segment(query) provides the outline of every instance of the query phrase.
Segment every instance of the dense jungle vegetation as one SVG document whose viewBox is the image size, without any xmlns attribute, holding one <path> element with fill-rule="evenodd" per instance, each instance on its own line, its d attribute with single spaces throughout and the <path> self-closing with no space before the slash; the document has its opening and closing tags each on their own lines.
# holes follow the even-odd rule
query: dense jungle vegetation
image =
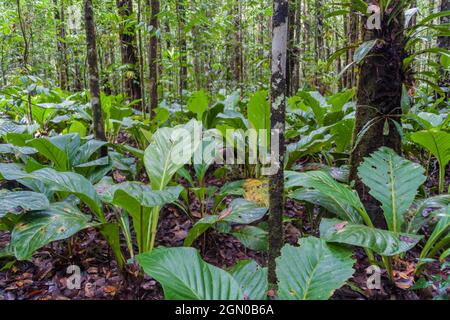
<svg viewBox="0 0 450 320">
<path fill-rule="evenodd" d="M 189 0 L 13 0 L 0 3 L 0 300 L 134 299 L 223 300 L 445 300 L 450 295 L 450 199 L 449 188 L 450 136 L 449 95 L 450 73 L 450 0 Z"/>
</svg>

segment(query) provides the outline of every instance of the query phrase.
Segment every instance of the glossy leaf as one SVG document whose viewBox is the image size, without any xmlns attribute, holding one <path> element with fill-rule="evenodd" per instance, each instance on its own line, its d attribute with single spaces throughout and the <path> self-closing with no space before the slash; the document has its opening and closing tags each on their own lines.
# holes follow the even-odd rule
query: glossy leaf
<svg viewBox="0 0 450 320">
<path fill-rule="evenodd" d="M 33 192 L 28 191 L 24 191 L 10 192 L 1 190 L 0 193 L 0 218 L 1 218 L 8 213 L 13 213 L 18 214 L 29 211 L 42 210 L 49 208 L 49 202 L 47 198 L 44 194 Z"/>
<path fill-rule="evenodd" d="M 422 237 L 420 236 L 408 234 L 396 233 L 363 225 L 348 223 L 344 221 L 335 219 L 322 219 L 320 226 L 320 238 L 328 242 L 331 242 L 345 244 L 367 248 L 383 256 L 393 256 L 410 250 L 419 242 Z"/>
<path fill-rule="evenodd" d="M 389 231 L 398 232 L 404 231 L 405 214 L 412 204 L 416 196 L 418 188 L 425 182 L 424 170 L 421 166 L 399 156 L 391 149 L 386 147 L 382 147 L 365 159 L 358 169 L 358 174 L 364 184 L 370 188 L 370 194 L 381 203 Z"/>
<path fill-rule="evenodd" d="M 152 252 L 143 254 L 138 257 L 138 262 L 145 272 L 160 283 L 163 288 L 166 300 L 242 300 L 244 296 L 237 282 L 229 273 L 203 261 L 197 251 L 193 248 L 156 248 Z"/>
<path fill-rule="evenodd" d="M 244 295 L 244 299 L 257 300 L 264 300 L 266 297 L 266 293 L 268 288 L 267 273 L 267 268 L 263 268 L 256 263 L 255 261 L 251 260 L 241 260 L 228 271 L 238 283 Z"/>
<path fill-rule="evenodd" d="M 353 267 L 354 261 L 351 257 L 352 251 L 340 247 L 336 247 L 328 244 L 323 240 L 313 237 L 300 239 L 300 247 L 296 247 L 288 245 L 282 248 L 281 255 L 276 261 L 276 271 L 278 279 L 278 294 L 280 299 L 287 300 L 325 300 L 331 297 L 335 290 L 343 286 L 348 279 L 353 275 Z"/>
<path fill-rule="evenodd" d="M 11 234 L 11 251 L 18 260 L 26 260 L 31 259 L 33 253 L 40 248 L 51 242 L 68 238 L 81 230 L 91 226 L 89 216 L 82 213 L 79 210 L 68 203 L 54 203 L 47 210 L 30 213 L 24 216 L 16 225 Z"/>
</svg>

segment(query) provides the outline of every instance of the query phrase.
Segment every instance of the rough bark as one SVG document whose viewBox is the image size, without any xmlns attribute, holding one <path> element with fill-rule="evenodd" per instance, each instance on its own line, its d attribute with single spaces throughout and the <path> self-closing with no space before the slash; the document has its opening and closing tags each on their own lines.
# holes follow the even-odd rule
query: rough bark
<svg viewBox="0 0 450 320">
<path fill-rule="evenodd" d="M 125 76 L 125 94 L 132 100 L 141 100 L 141 88 L 140 75 L 138 67 L 138 62 L 136 44 L 136 38 L 134 25 L 130 24 L 128 21 L 132 15 L 133 11 L 132 0 L 117 0 L 117 6 L 120 17 L 121 17 L 120 32 L 119 31 L 122 64 L 128 66 Z M 136 109 L 141 109 L 142 102 L 135 105 Z"/>
<path fill-rule="evenodd" d="M 358 29 L 359 23 L 359 17 L 357 13 L 356 14 L 356 9 L 352 8 L 348 20 L 348 24 L 346 28 L 347 32 L 348 46 L 352 46 L 357 45 L 358 41 L 359 27 Z M 346 83 L 348 88 L 353 88 L 356 84 L 356 78 L 355 67 L 351 66 L 346 73 Z M 353 61 L 353 56 L 355 52 L 355 48 L 350 48 L 347 52 L 347 65 Z"/>
<path fill-rule="evenodd" d="M 357 169 L 364 157 L 368 156 L 382 146 L 388 146 L 400 154 L 401 148 L 401 139 L 393 121 L 400 121 L 401 109 L 402 81 L 403 83 L 402 61 L 405 56 L 404 49 L 404 23 L 403 12 L 399 12 L 389 23 L 390 15 L 386 13 L 382 16 L 381 30 L 363 28 L 364 41 L 379 39 L 377 44 L 369 55 L 367 55 L 360 68 L 360 72 L 357 91 L 357 99 L 356 120 L 353 141 L 354 146 L 350 159 L 351 168 L 350 173 L 350 180 L 356 182 L 356 188 L 369 213 L 377 226 L 383 226 L 384 222 L 379 211 L 379 205 L 368 193 L 367 189 L 357 177 Z M 370 126 L 356 146 L 357 137 L 367 126 Z M 400 0 L 396 0 L 391 2 L 391 6 L 397 6 Z"/>
<path fill-rule="evenodd" d="M 68 69 L 67 52 L 66 39 L 65 20 L 64 1 L 60 0 L 60 4 L 58 7 L 58 0 L 54 0 L 55 12 L 56 32 L 57 40 L 58 62 L 58 66 L 59 83 L 62 90 L 69 90 L 68 83 Z"/>
<path fill-rule="evenodd" d="M 186 0 L 177 0 L 177 5 L 178 27 L 178 43 L 180 52 L 179 65 L 180 63 L 179 74 L 179 94 L 181 105 L 183 102 L 183 91 L 187 89 L 187 41 L 185 32 L 186 14 L 186 7 L 184 1 Z"/>
<path fill-rule="evenodd" d="M 284 179 L 283 162 L 285 149 L 284 140 L 285 120 L 286 98 L 286 66 L 288 27 L 288 0 L 273 0 L 272 32 L 271 91 L 271 140 L 275 139 L 275 135 L 279 134 L 279 159 L 273 159 L 276 153 L 276 149 L 271 151 L 272 160 L 278 160 L 276 173 L 271 175 L 269 179 L 269 209 L 270 213 L 268 222 L 269 226 L 268 278 L 269 282 L 273 286 L 277 283 L 275 259 L 279 256 L 283 242 L 283 238 L 282 217 L 284 209 Z"/>
<path fill-rule="evenodd" d="M 289 4 L 288 21 L 288 36 L 287 53 L 286 76 L 286 92 L 287 96 L 291 96 L 293 93 L 293 85 L 294 71 L 295 73 L 294 67 L 296 58 L 294 53 L 295 47 L 295 15 L 296 11 L 295 4 L 295 0 Z"/>
<path fill-rule="evenodd" d="M 93 126 L 95 138 L 98 140 L 106 141 L 103 117 L 102 115 L 100 93 L 99 80 L 98 61 L 96 43 L 96 36 L 94 16 L 92 0 L 85 0 L 85 25 L 86 35 L 87 57 L 89 76 L 89 83 L 93 121 Z M 101 150 L 101 156 L 107 156 L 107 148 L 103 147 Z"/>
<path fill-rule="evenodd" d="M 149 53 L 149 62 L 150 84 L 150 110 L 149 110 L 151 117 L 156 107 L 158 107 L 158 42 L 157 31 L 159 27 L 158 15 L 160 11 L 160 4 L 159 0 L 151 0 L 151 13 L 150 24 L 152 27 L 152 32 L 150 36 Z"/>
<path fill-rule="evenodd" d="M 243 79 L 243 68 L 242 45 L 242 32 L 241 27 L 242 11 L 242 7 L 241 0 L 236 0 L 234 8 L 235 22 L 234 45 L 234 52 L 233 71 L 234 79 L 237 85 L 242 85 Z"/>
<path fill-rule="evenodd" d="M 450 76 L 447 70 L 447 72 L 446 72 L 441 66 L 440 73 L 439 86 L 444 87 L 448 90 L 450 89 Z M 450 50 L 450 37 L 448 36 L 440 36 L 437 41 L 438 47 Z M 441 12 L 450 10 L 450 1 L 448 0 L 442 0 L 440 10 Z M 444 16 L 446 17 L 441 17 L 440 22 L 442 24 L 446 24 L 450 23 L 450 17 L 448 16 Z M 450 96 L 450 94 L 447 90 L 447 100 Z"/>
</svg>

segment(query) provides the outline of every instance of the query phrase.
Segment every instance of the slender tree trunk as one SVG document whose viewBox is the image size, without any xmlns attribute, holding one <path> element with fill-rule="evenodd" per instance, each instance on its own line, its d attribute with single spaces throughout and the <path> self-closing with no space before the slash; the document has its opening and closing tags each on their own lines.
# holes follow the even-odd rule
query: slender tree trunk
<svg viewBox="0 0 450 320">
<path fill-rule="evenodd" d="M 17 12 L 21 31 L 24 44 L 24 47 L 22 59 L 22 70 L 24 74 L 28 75 L 30 71 L 28 64 L 29 62 L 29 39 L 27 38 L 26 25 L 22 13 L 21 0 L 16 0 L 17 8 Z M 28 124 L 33 124 L 33 117 L 31 103 L 31 95 L 29 92 L 27 95 L 27 118 Z"/>
<path fill-rule="evenodd" d="M 441 65 L 440 71 L 439 86 L 444 87 L 448 90 L 450 89 L 450 75 L 448 71 L 445 71 L 443 67 Z M 437 43 L 439 48 L 450 50 L 450 37 L 445 35 L 443 36 L 438 37 Z M 441 3 L 440 11 L 442 12 L 450 10 L 450 1 L 448 0 L 442 0 Z M 441 25 L 450 23 L 450 17 L 448 16 L 443 16 L 445 17 L 441 17 L 440 21 Z M 448 100 L 449 96 L 450 98 L 450 93 L 447 91 L 446 95 Z"/>
<path fill-rule="evenodd" d="M 348 34 L 347 35 L 348 42 L 347 45 L 352 46 L 357 45 L 358 41 L 359 29 L 359 17 L 356 12 L 356 10 L 353 6 L 349 15 L 347 30 Z M 348 69 L 346 76 L 347 80 L 346 81 L 349 88 L 353 88 L 356 84 L 356 80 L 355 67 L 353 66 Z M 353 56 L 355 52 L 355 48 L 350 48 L 347 53 L 347 64 L 350 64 L 353 60 Z M 354 2 L 356 1 L 352 0 L 352 6 Z"/>
<path fill-rule="evenodd" d="M 271 175 L 269 179 L 269 229 L 268 275 L 269 282 L 273 287 L 277 283 L 275 259 L 280 255 L 281 248 L 283 244 L 283 238 L 282 217 L 284 209 L 284 177 L 283 162 L 285 149 L 284 140 L 286 97 L 286 71 L 287 49 L 288 25 L 288 0 L 273 0 L 272 32 L 271 91 L 271 140 L 276 141 L 278 134 L 279 140 L 279 150 L 271 150 L 271 158 L 277 162 L 276 169 L 276 173 Z M 279 159 L 274 159 L 277 151 L 279 155 Z"/>
<path fill-rule="evenodd" d="M 187 43 L 185 31 L 186 15 L 186 7 L 184 1 L 186 0 L 177 0 L 178 29 L 178 42 L 180 53 L 180 57 L 179 62 L 180 66 L 179 73 L 179 93 L 180 103 L 182 104 L 184 99 L 183 96 L 183 91 L 187 89 Z"/>
<path fill-rule="evenodd" d="M 243 72 L 242 43 L 242 32 L 241 28 L 242 10 L 242 5 L 241 0 L 235 0 L 234 12 L 235 18 L 235 23 L 234 46 L 234 53 L 233 72 L 235 81 L 238 86 L 242 86 L 243 78 Z"/>
<path fill-rule="evenodd" d="M 138 62 L 136 46 L 136 38 L 134 25 L 128 21 L 132 16 L 133 11 L 132 0 L 117 0 L 117 6 L 119 14 L 121 18 L 120 31 L 119 35 L 120 37 L 120 43 L 122 60 L 122 64 L 128 66 L 125 76 L 125 91 L 127 96 L 132 100 L 141 100 L 142 97 L 141 92 L 141 84 L 138 66 Z M 142 101 L 136 104 L 136 108 L 141 109 L 142 105 Z"/>
<path fill-rule="evenodd" d="M 138 30 L 138 42 L 139 64 L 139 74 L 141 94 L 141 101 L 142 111 L 145 115 L 146 109 L 145 110 L 146 103 L 146 94 L 145 85 L 144 66 L 145 68 L 144 61 L 144 56 L 145 52 L 144 51 L 142 31 L 141 27 L 139 27 Z M 145 19 L 142 19 L 141 0 L 137 0 L 138 8 L 138 15 L 137 13 L 138 24 L 139 24 Z"/>
<path fill-rule="evenodd" d="M 293 57 L 294 59 L 293 64 L 292 87 L 292 94 L 296 94 L 298 92 L 300 84 L 300 62 L 301 54 L 300 50 L 301 46 L 301 20 L 302 0 L 297 0 L 295 3 L 295 24 L 291 27 L 294 28 L 295 26 L 295 35 L 293 53 Z"/>
<path fill-rule="evenodd" d="M 68 83 L 68 71 L 67 50 L 66 39 L 65 20 L 64 1 L 60 0 L 60 4 L 58 7 L 58 0 L 54 0 L 55 12 L 56 31 L 57 41 L 58 60 L 59 78 L 59 83 L 62 90 L 69 90 Z"/>
<path fill-rule="evenodd" d="M 96 36 L 94 16 L 92 0 L 85 0 L 85 24 L 86 34 L 87 56 L 89 75 L 89 82 L 93 122 L 94 135 L 97 140 L 106 141 L 103 117 L 102 114 L 99 82 L 98 61 L 96 43 Z M 107 156 L 107 148 L 103 147 L 101 150 L 101 156 Z"/>
<path fill-rule="evenodd" d="M 351 167 L 350 174 L 350 181 L 355 181 L 356 188 L 369 213 L 377 226 L 383 226 L 384 222 L 380 213 L 378 203 L 369 195 L 368 191 L 357 177 L 357 169 L 363 159 L 383 146 L 389 147 L 400 153 L 401 149 L 401 139 L 395 125 L 394 121 L 400 121 L 401 109 L 402 83 L 404 79 L 402 68 L 402 63 L 404 56 L 404 21 L 403 12 L 392 11 L 397 15 L 393 17 L 386 13 L 382 16 L 381 30 L 368 30 L 364 25 L 363 30 L 364 41 L 379 39 L 377 44 L 369 55 L 367 55 L 360 68 L 360 74 L 358 83 L 356 119 L 353 141 L 354 145 L 350 160 Z M 393 0 L 388 10 L 398 5 L 400 0 Z M 363 136 L 355 146 L 358 135 Z M 364 134 L 363 129 L 368 129 Z"/>
<path fill-rule="evenodd" d="M 293 84 L 295 57 L 294 53 L 295 39 L 295 10 L 296 12 L 295 4 L 296 0 L 290 2 L 289 6 L 288 19 L 288 27 L 289 25 L 288 34 L 287 54 L 286 75 L 286 92 L 287 96 L 291 96 L 293 92 Z"/>
<path fill-rule="evenodd" d="M 150 24 L 152 27 L 152 31 L 150 36 L 149 55 L 149 61 L 150 83 L 150 115 L 152 116 L 154 111 L 158 106 L 158 42 L 159 44 L 157 33 L 158 35 L 159 24 L 158 17 L 160 10 L 160 5 L 159 0 L 151 0 L 151 15 Z"/>
<path fill-rule="evenodd" d="M 20 28 L 22 35 L 24 46 L 22 57 L 22 63 L 23 69 L 25 73 L 28 73 L 29 53 L 29 41 L 27 37 L 25 24 L 24 19 L 22 15 L 22 12 L 21 1 L 19 0 L 16 1 L 17 5 L 17 10 Z"/>
</svg>

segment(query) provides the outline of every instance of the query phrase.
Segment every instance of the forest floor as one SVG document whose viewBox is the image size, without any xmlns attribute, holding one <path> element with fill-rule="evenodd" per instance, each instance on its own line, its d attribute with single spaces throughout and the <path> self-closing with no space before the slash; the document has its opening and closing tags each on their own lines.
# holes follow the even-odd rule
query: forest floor
<svg viewBox="0 0 450 320">
<path fill-rule="evenodd" d="M 130 270 L 123 276 L 114 260 L 114 256 L 107 243 L 95 228 L 90 228 L 79 233 L 70 240 L 55 242 L 38 251 L 31 261 L 16 262 L 10 269 L 0 271 L 0 300 L 70 300 L 98 299 L 111 300 L 116 299 L 163 300 L 163 293 L 161 285 L 146 275 L 143 278 L 132 276 Z M 349 283 L 334 293 L 331 299 L 342 300 L 356 300 L 379 299 L 402 300 L 432 299 L 434 290 L 430 289 L 417 291 L 403 290 L 390 283 L 384 273 L 381 280 L 382 290 L 368 290 L 366 268 L 370 265 L 363 251 L 356 249 L 354 256 L 356 260 L 354 276 Z M 200 252 L 205 261 L 222 268 L 232 267 L 237 261 L 244 259 L 253 259 L 263 266 L 267 254 L 246 249 L 235 237 L 210 230 L 193 244 Z M 194 223 L 175 206 L 170 205 L 164 208 L 160 217 L 157 238 L 157 246 L 177 247 L 183 245 L 183 240 Z M 290 222 L 284 224 L 286 242 L 295 245 L 302 235 L 318 235 L 317 228 L 307 223 L 300 226 Z M 78 265 L 81 271 L 81 289 L 67 289 L 67 268 L 71 265 Z M 288 199 L 285 212 L 288 217 L 300 221 L 308 221 L 305 208 Z M 405 259 L 406 265 L 410 265 L 418 255 L 419 249 L 412 250 Z M 9 243 L 9 233 L 3 231 L 0 235 L 0 249 Z M 431 274 L 442 274 L 438 266 L 431 264 L 426 269 Z M 208 183 L 218 185 L 222 183 L 212 177 L 208 177 Z M 411 278 L 407 271 L 399 272 L 400 276 L 405 276 L 407 282 Z M 118 180 L 122 179 L 120 173 L 116 172 L 112 175 Z"/>
</svg>

